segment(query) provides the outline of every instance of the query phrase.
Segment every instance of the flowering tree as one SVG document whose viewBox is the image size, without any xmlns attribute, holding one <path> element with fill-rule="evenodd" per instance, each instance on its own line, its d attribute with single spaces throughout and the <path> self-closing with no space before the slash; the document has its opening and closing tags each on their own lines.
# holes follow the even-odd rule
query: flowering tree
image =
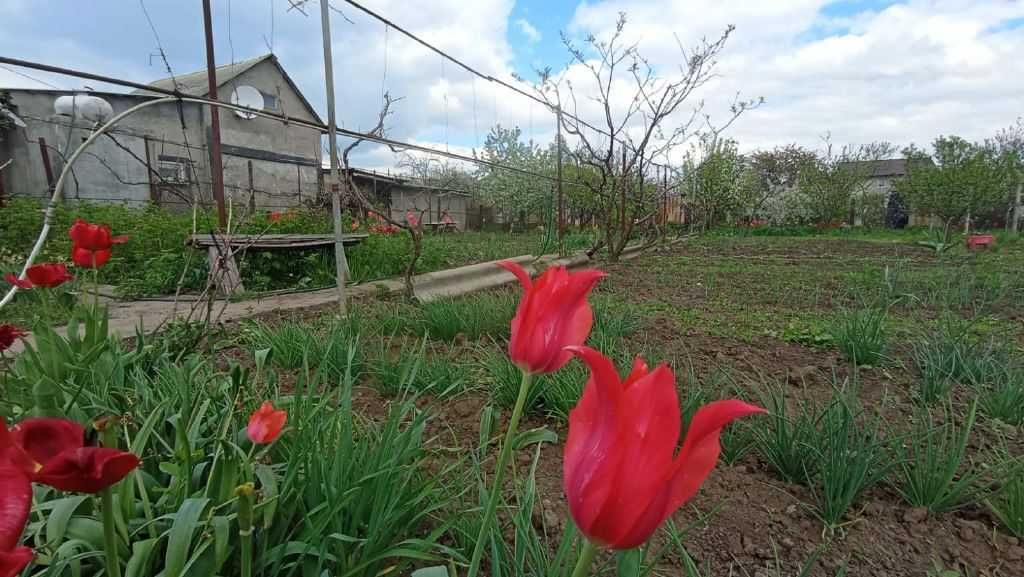
<svg viewBox="0 0 1024 577">
<path fill-rule="evenodd" d="M 859 146 L 844 146 L 836 151 L 830 136 L 826 134 L 824 138 L 824 151 L 816 156 L 802 155 L 796 159 L 799 164 L 797 183 L 798 204 L 807 219 L 818 225 L 831 225 L 846 221 L 853 225 L 856 200 L 867 188 L 873 169 L 873 162 L 888 157 L 894 149 L 889 143 L 875 143 Z"/>
<path fill-rule="evenodd" d="M 1008 175 L 1000 164 L 997 152 L 993 146 L 973 143 L 956 136 L 938 138 L 933 142 L 931 154 L 912 146 L 904 151 L 908 161 L 907 176 L 896 182 L 895 189 L 907 202 L 910 208 L 920 214 L 934 216 L 943 223 L 943 243 L 948 244 L 952 226 L 961 221 L 965 221 L 965 229 L 969 228 L 970 217 L 992 208 L 1006 197 Z"/>
</svg>

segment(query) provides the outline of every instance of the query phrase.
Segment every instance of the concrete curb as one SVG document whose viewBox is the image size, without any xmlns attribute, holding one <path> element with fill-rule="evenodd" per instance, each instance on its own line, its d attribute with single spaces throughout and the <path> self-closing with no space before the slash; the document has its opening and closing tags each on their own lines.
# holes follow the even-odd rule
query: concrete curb
<svg viewBox="0 0 1024 577">
<path fill-rule="evenodd" d="M 421 302 L 462 295 L 514 283 L 516 279 L 513 275 L 497 265 L 497 260 L 414 276 L 414 298 Z M 149 334 L 169 319 L 185 317 L 190 307 L 183 303 L 151 301 L 111 304 L 110 332 L 123 338 L 134 336 L 137 329 Z M 309 292 L 282 294 L 260 299 L 228 303 L 220 318 L 221 322 L 236 321 L 277 311 L 290 311 L 328 305 L 337 297 L 334 287 Z M 534 275 L 552 266 L 581 267 L 593 262 L 584 252 L 564 257 L 551 254 L 538 257 L 523 255 L 502 260 L 517 262 Z M 347 290 L 349 296 L 396 295 L 404 291 L 404 282 L 400 277 L 354 285 Z M 640 245 L 632 245 L 623 251 L 621 259 L 634 258 L 645 252 Z M 7 351 L 15 356 L 24 350 L 24 343 L 20 339 Z M 57 332 L 66 335 L 66 327 L 60 327 Z M 218 308 L 224 305 L 218 301 L 214 306 Z"/>
</svg>

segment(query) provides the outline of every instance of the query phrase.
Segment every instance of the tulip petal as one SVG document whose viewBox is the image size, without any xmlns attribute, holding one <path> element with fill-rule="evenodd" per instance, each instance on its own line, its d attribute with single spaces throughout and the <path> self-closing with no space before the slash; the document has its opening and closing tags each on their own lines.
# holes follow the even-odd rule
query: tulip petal
<svg viewBox="0 0 1024 577">
<path fill-rule="evenodd" d="M 523 288 L 528 291 L 532 286 L 532 281 L 528 272 L 519 264 L 513 261 L 506 260 L 497 262 L 496 264 L 516 276 Z"/>
<path fill-rule="evenodd" d="M 276 410 L 270 401 L 264 401 L 258 410 L 253 412 L 248 423 L 247 430 L 247 435 L 252 442 L 259 444 L 267 444 L 273 442 L 281 432 L 286 421 L 287 415 L 286 411 L 282 410 Z"/>
<path fill-rule="evenodd" d="M 118 482 L 139 466 L 140 460 L 136 455 L 111 448 L 83 447 L 62 452 L 44 465 L 33 478 L 36 482 L 42 483 L 63 491 L 87 493 L 96 493 Z"/>
<path fill-rule="evenodd" d="M 591 347 L 569 347 L 570 352 L 580 357 L 591 368 L 591 374 L 580 400 L 569 416 L 569 430 L 564 451 L 563 480 L 570 510 L 576 523 L 588 536 L 593 536 L 589 529 L 601 513 L 608 498 L 614 488 L 614 473 L 619 467 L 622 453 L 617 451 L 616 440 L 619 419 L 618 408 L 621 396 L 621 386 L 613 363 L 606 357 Z"/>
<path fill-rule="evenodd" d="M 6 273 L 3 278 L 7 282 L 12 285 L 17 286 L 18 288 L 27 290 L 33 288 L 33 283 L 28 279 L 20 279 L 15 275 L 11 273 Z"/>
<path fill-rule="evenodd" d="M 27 476 L 21 471 L 9 466 L 1 466 L 0 471 L 0 552 L 8 552 L 15 548 L 19 541 L 30 512 L 32 499 L 32 492 L 31 483 Z"/>
<path fill-rule="evenodd" d="M 594 523 L 594 532 L 607 536 L 607 544 L 617 549 L 633 547 L 622 546 L 622 539 L 666 489 L 666 474 L 672 470 L 674 453 L 679 440 L 680 426 L 680 409 L 674 374 L 665 364 L 637 380 L 623 392 L 619 411 L 622 416 L 616 438 L 616 450 L 622 453 L 622 463 L 635 463 L 636 467 L 624 466 L 613 472 L 609 482 L 614 488 L 608 500 L 616 506 L 607 508 Z M 641 541 L 646 539 L 661 523 L 659 518 Z"/>
<path fill-rule="evenodd" d="M 22 448 L 37 463 L 44 465 L 62 452 L 79 448 L 84 445 L 85 430 L 80 424 L 65 419 L 53 418 L 30 418 L 20 422 L 12 428 L 12 435 L 14 442 Z"/>
<path fill-rule="evenodd" d="M 691 422 L 681 449 L 671 466 L 668 477 L 663 479 L 662 489 L 646 509 L 637 518 L 636 523 L 624 533 L 618 544 L 623 548 L 632 548 L 642 543 L 669 517 L 694 495 L 714 468 L 720 452 L 720 433 L 722 428 L 738 418 L 752 414 L 766 412 L 762 408 L 737 400 L 723 400 L 710 403 L 698 409 Z"/>
<path fill-rule="evenodd" d="M 623 384 L 623 389 L 627 389 L 635 382 L 649 373 L 648 365 L 644 359 L 638 355 L 635 359 L 630 373 L 624 381 Z"/>
<path fill-rule="evenodd" d="M 34 559 L 34 552 L 29 547 L 20 546 L 6 552 L 0 551 L 0 577 L 15 577 Z"/>
<path fill-rule="evenodd" d="M 33 474 L 38 467 L 38 463 L 31 458 L 22 448 L 6 425 L 5 419 L 0 415 L 0 467 L 12 467 L 22 472 L 27 475 Z"/>
</svg>

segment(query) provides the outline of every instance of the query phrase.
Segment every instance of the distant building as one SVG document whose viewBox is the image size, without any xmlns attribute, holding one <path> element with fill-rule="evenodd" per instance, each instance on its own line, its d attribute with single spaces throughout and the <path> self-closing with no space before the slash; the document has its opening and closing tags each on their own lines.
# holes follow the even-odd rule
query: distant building
<svg viewBox="0 0 1024 577">
<path fill-rule="evenodd" d="M 887 227 L 900 228 L 907 225 L 927 225 L 930 219 L 925 216 L 908 214 L 903 199 L 893 194 L 895 182 L 907 175 L 909 160 L 904 158 L 878 160 L 849 162 L 847 165 L 866 177 L 866 183 L 861 195 L 861 199 L 871 199 L 871 203 L 881 201 L 881 207 L 868 207 L 857 212 L 855 220 L 856 225 L 866 224 L 862 220 L 866 214 L 877 213 Z M 932 160 L 926 160 L 927 165 L 933 165 Z"/>
<path fill-rule="evenodd" d="M 195 202 L 208 206 L 212 204 L 210 165 L 210 108 L 203 104 L 170 102 L 145 108 L 125 118 L 105 136 L 94 142 L 76 162 L 63 192 L 64 199 L 142 205 L 147 203 L 186 207 Z M 0 136 L 0 165 L 12 161 L 2 172 L 2 191 L 8 196 L 50 197 L 53 181 L 61 171 L 64 157 L 90 135 L 100 115 L 116 114 L 163 95 L 143 90 L 125 93 L 31 89 L 0 89 L 7 99 L 7 106 L 26 126 L 9 123 Z M 220 112 L 225 191 L 238 210 L 287 208 L 315 200 L 321 187 L 321 132 L 223 108 Z M 225 102 L 239 101 L 249 106 L 322 124 L 320 118 L 272 53 L 260 57 L 216 68 L 217 98 Z M 199 96 L 208 95 L 206 70 L 154 81 L 151 86 Z"/>
<path fill-rule="evenodd" d="M 442 222 L 446 213 L 454 221 L 458 229 L 478 229 L 490 223 L 482 222 L 492 217 L 493 211 L 478 206 L 468 192 L 453 190 L 449 187 L 432 186 L 402 175 L 353 168 L 349 170 L 355 185 L 365 197 L 382 209 L 386 208 L 391 219 L 404 222 L 407 213 L 411 211 L 426 223 Z M 357 213 L 361 212 L 357 205 L 347 208 Z"/>
</svg>

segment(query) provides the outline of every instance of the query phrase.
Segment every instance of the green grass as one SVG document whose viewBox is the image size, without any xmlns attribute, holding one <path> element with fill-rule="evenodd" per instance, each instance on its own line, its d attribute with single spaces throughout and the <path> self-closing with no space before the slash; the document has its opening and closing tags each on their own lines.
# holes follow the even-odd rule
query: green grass
<svg viewBox="0 0 1024 577">
<path fill-rule="evenodd" d="M 757 451 L 781 479 L 791 483 L 809 485 L 816 475 L 821 464 L 820 456 L 816 449 L 819 435 L 818 426 L 819 409 L 811 402 L 787 400 L 781 388 L 773 387 L 763 394 L 762 404 L 769 412 L 766 425 L 758 428 L 755 435 Z"/>
</svg>

